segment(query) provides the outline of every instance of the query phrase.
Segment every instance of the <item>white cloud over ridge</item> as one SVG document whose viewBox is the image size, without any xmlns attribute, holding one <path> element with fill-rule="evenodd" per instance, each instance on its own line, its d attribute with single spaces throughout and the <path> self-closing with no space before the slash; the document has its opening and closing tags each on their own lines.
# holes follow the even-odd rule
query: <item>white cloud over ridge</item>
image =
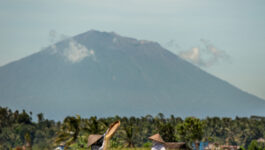
<svg viewBox="0 0 265 150">
<path fill-rule="evenodd" d="M 88 50 L 85 46 L 79 43 L 73 39 L 70 39 L 67 47 L 61 50 L 59 50 L 55 44 L 53 44 L 51 45 L 50 54 L 55 55 L 53 54 L 58 54 L 64 57 L 66 61 L 73 63 L 77 63 L 82 61 L 83 60 L 88 57 L 91 57 L 93 61 L 97 61 L 95 54 L 95 51 L 92 49 Z"/>
<path fill-rule="evenodd" d="M 67 59 L 69 61 L 73 63 L 76 63 L 81 61 L 85 58 L 89 56 L 90 54 L 87 48 L 84 46 L 80 44 L 73 40 L 72 39 L 69 43 L 69 47 L 64 50 L 63 54 Z"/>
<path fill-rule="evenodd" d="M 179 53 L 179 56 L 188 61 L 199 66 L 204 67 L 209 67 L 221 61 L 224 61 L 229 60 L 230 57 L 229 56 L 225 51 L 218 49 L 212 44 L 209 41 L 202 39 L 200 40 L 203 45 L 203 47 L 194 47 L 187 51 L 183 51 Z"/>
</svg>

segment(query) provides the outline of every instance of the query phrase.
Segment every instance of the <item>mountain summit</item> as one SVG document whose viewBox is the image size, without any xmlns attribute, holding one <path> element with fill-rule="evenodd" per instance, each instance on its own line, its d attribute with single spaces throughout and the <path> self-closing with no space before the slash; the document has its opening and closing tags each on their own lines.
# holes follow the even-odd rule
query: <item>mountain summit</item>
<svg viewBox="0 0 265 150">
<path fill-rule="evenodd" d="M 51 119 L 61 119 L 67 115 L 79 114 L 85 116 L 95 115 L 100 116 L 121 115 L 119 116 L 155 114 L 161 112 L 168 115 L 173 114 L 179 116 L 234 116 L 265 115 L 265 101 L 257 97 L 242 91 L 226 82 L 215 77 L 205 72 L 165 49 L 155 42 L 134 39 L 120 36 L 114 33 L 102 32 L 92 30 L 62 41 L 50 46 L 39 52 L 19 60 L 6 65 L 0 68 L 0 102 L 2 106 L 7 106 L 16 109 L 27 109 L 37 113 L 42 112 Z"/>
</svg>

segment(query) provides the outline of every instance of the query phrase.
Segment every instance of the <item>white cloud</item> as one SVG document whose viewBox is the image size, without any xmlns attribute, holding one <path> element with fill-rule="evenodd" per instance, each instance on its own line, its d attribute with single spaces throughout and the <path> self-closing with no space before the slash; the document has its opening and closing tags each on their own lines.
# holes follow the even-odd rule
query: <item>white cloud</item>
<svg viewBox="0 0 265 150">
<path fill-rule="evenodd" d="M 190 50 L 186 51 L 183 51 L 179 53 L 179 56 L 188 61 L 189 61 L 194 64 L 204 67 L 209 67 L 221 61 L 228 60 L 229 60 L 229 56 L 227 55 L 225 51 L 218 49 L 208 41 L 203 39 L 200 40 L 203 45 L 203 48 L 198 47 L 194 47 Z"/>
<path fill-rule="evenodd" d="M 87 57 L 92 56 L 96 55 L 95 54 L 94 50 L 89 50 L 83 45 L 73 40 L 70 40 L 69 45 L 69 47 L 65 49 L 64 48 L 63 54 L 67 60 L 73 63 L 76 63 L 81 61 Z"/>
<path fill-rule="evenodd" d="M 95 51 L 92 49 L 88 50 L 85 46 L 79 43 L 73 39 L 69 38 L 69 39 L 64 42 L 68 42 L 68 44 L 65 48 L 61 48 L 57 47 L 56 43 L 52 43 L 49 49 L 48 49 L 50 54 L 53 55 L 60 55 L 64 57 L 66 61 L 68 61 L 72 63 L 76 63 L 80 62 L 84 59 L 90 56 L 93 61 L 97 61 L 95 54 Z M 51 31 L 49 34 L 51 39 L 51 42 L 54 42 L 57 36 L 57 34 L 55 31 Z M 68 37 L 64 35 L 61 35 L 61 40 L 63 40 Z"/>
<path fill-rule="evenodd" d="M 194 61 L 195 62 L 199 60 L 199 48 L 193 48 L 189 51 L 182 52 L 181 51 L 180 56 L 185 59 Z"/>
</svg>

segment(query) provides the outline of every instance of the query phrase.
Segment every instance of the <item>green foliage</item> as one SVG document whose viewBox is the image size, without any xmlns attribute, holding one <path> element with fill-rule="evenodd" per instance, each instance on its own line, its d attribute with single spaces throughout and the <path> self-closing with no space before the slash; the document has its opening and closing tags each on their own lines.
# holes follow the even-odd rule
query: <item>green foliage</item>
<svg viewBox="0 0 265 150">
<path fill-rule="evenodd" d="M 97 117 L 95 116 L 93 116 L 88 119 L 83 119 L 81 123 L 82 129 L 86 132 L 90 134 L 103 134 L 107 128 L 109 123 L 106 120 L 102 119 L 97 119 Z"/>
<path fill-rule="evenodd" d="M 24 109 L 22 113 L 18 115 L 18 120 L 17 118 L 18 123 L 30 124 L 32 119 L 25 111 Z"/>
<path fill-rule="evenodd" d="M 121 127 L 113 137 L 110 143 L 111 149 L 129 149 L 127 150 L 137 149 L 137 147 L 149 147 L 145 149 L 150 149 L 151 143 L 148 137 L 158 132 L 166 142 L 183 141 L 189 142 L 197 140 L 216 142 L 220 144 L 241 145 L 246 148 L 251 149 L 264 149 L 264 144 L 258 143 L 252 140 L 265 137 L 265 117 L 253 116 L 249 118 L 243 117 L 237 117 L 234 119 L 229 118 L 209 117 L 202 120 L 192 117 L 187 117 L 184 121 L 179 117 L 171 115 L 168 119 L 161 113 L 154 117 L 150 115 L 148 115 L 141 117 L 119 117 L 119 116 L 104 118 L 98 118 L 94 116 L 87 118 L 82 118 L 79 116 L 67 116 L 62 123 L 45 119 L 43 113 L 37 114 L 37 122 L 32 122 L 32 115 L 24 110 L 22 112 L 14 111 L 14 112 L 7 108 L 0 107 L 0 150 L 4 149 L 9 149 L 25 145 L 29 143 L 34 150 L 48 150 L 53 149 L 62 142 L 71 149 L 87 149 L 87 137 L 91 134 L 103 134 L 111 123 L 117 120 L 121 120 Z"/>
<path fill-rule="evenodd" d="M 176 135 L 175 128 L 171 123 L 167 122 L 168 123 L 165 123 L 161 125 L 160 124 L 159 133 L 161 135 L 164 140 L 164 141 L 169 142 L 175 142 L 176 140 Z"/>
<path fill-rule="evenodd" d="M 19 146 L 26 145 L 31 146 L 31 144 L 34 144 L 33 149 L 52 149 L 51 144 L 51 140 L 55 135 L 55 133 L 58 129 L 54 121 L 46 120 L 42 120 L 44 121 L 40 123 L 36 123 L 32 122 L 31 114 L 30 113 L 28 114 L 24 109 L 21 113 L 18 111 L 13 112 L 9 109 L 0 107 L 0 150 L 4 149 L 10 149 Z"/>
<path fill-rule="evenodd" d="M 57 132 L 57 136 L 54 143 L 59 144 L 63 142 L 66 148 L 67 148 L 72 144 L 78 139 L 81 128 L 81 118 L 78 114 L 76 117 L 67 117 L 65 118 L 63 123 L 58 133 Z"/>
<path fill-rule="evenodd" d="M 240 146 L 239 150 L 244 150 L 246 149 L 242 146 Z"/>
<path fill-rule="evenodd" d="M 198 140 L 199 141 L 203 138 L 204 124 L 200 119 L 193 117 L 187 117 L 184 122 L 178 125 L 177 128 L 178 133 L 183 141 L 188 142 L 194 141 Z"/>
<path fill-rule="evenodd" d="M 262 150 L 263 148 L 256 140 L 252 140 L 249 146 L 248 145 L 248 150 Z"/>
<path fill-rule="evenodd" d="M 38 113 L 40 114 L 37 114 L 38 119 L 38 123 L 40 123 L 44 121 L 44 117 L 43 113 Z"/>
<path fill-rule="evenodd" d="M 149 148 L 153 145 L 152 144 L 151 142 L 147 142 L 143 144 L 143 147 L 148 148 Z"/>
<path fill-rule="evenodd" d="M 124 123 L 121 127 L 123 132 L 121 132 L 122 138 L 123 136 L 125 146 L 128 147 L 135 147 L 135 141 L 136 137 L 135 136 L 137 135 L 135 135 L 137 131 L 137 127 L 135 123 L 134 125 L 135 119 L 136 118 L 129 118 L 131 119 L 123 118 L 122 121 L 122 123 Z"/>
</svg>

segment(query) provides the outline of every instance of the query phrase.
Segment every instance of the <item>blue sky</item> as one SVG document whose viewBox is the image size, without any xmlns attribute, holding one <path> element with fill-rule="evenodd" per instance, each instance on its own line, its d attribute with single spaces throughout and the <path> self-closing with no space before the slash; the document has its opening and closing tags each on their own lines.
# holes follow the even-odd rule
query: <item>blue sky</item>
<svg viewBox="0 0 265 150">
<path fill-rule="evenodd" d="M 34 53 L 51 44 L 50 32 L 55 30 L 57 42 L 62 35 L 71 36 L 93 29 L 103 31 L 113 31 L 121 35 L 142 39 L 156 41 L 174 53 L 180 55 L 194 54 L 195 50 L 200 53 L 199 57 L 191 57 L 191 55 L 187 58 L 196 58 L 196 61 L 191 61 L 206 71 L 218 77 L 227 81 L 243 90 L 265 99 L 265 6 L 265 0 L 0 0 L 0 66 Z M 210 65 L 201 65 L 198 61 L 207 63 L 212 62 Z M 221 53 L 214 55 L 211 50 L 216 50 Z M 220 55 L 225 54 L 225 58 Z"/>
</svg>

